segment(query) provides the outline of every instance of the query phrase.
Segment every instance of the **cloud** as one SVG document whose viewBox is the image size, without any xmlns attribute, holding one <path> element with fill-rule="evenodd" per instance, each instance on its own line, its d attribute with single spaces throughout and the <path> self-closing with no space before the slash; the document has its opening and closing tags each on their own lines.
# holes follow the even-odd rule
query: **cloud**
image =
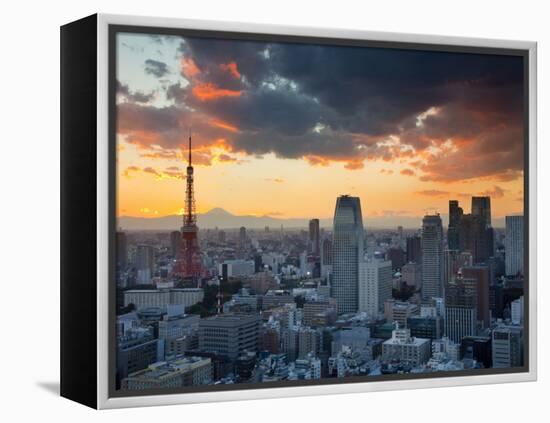
<svg viewBox="0 0 550 423">
<path fill-rule="evenodd" d="M 285 181 L 284 179 L 280 178 L 265 178 L 265 181 L 277 183 L 284 183 Z"/>
<path fill-rule="evenodd" d="M 191 89 L 193 94 L 198 100 L 203 101 L 210 101 L 215 100 L 226 97 L 241 97 L 242 91 L 221 88 L 214 84 L 210 83 L 204 83 L 195 86 Z"/>
<path fill-rule="evenodd" d="M 432 197 L 446 197 L 452 194 L 448 191 L 439 190 L 431 189 L 432 190 L 427 190 L 417 191 L 416 194 Z"/>
<path fill-rule="evenodd" d="M 156 76 L 157 78 L 161 78 L 166 75 L 170 73 L 168 67 L 166 63 L 151 59 L 147 59 L 145 62 L 145 73 Z"/>
<path fill-rule="evenodd" d="M 185 179 L 185 175 L 174 167 L 170 167 L 163 171 L 152 167 L 147 167 L 141 168 L 137 166 L 128 166 L 123 172 L 123 176 L 130 178 L 136 173 L 142 173 L 154 176 L 156 180 L 171 179 Z"/>
<path fill-rule="evenodd" d="M 117 94 L 125 98 L 127 101 L 135 103 L 147 103 L 151 101 L 154 97 L 154 91 L 147 94 L 140 91 L 131 91 L 128 86 L 117 81 Z"/>
<path fill-rule="evenodd" d="M 502 198 L 508 190 L 502 188 L 496 185 L 495 185 L 492 190 L 487 190 L 483 192 L 479 193 L 479 195 L 484 196 L 489 196 L 493 198 Z"/>
<path fill-rule="evenodd" d="M 173 105 L 162 109 L 138 108 L 139 101 L 119 105 L 123 123 L 120 128 L 132 141 L 146 147 L 154 143 L 166 149 L 177 149 L 185 144 L 185 127 L 192 125 L 200 145 L 212 145 L 222 137 L 227 150 L 257 157 L 273 152 L 279 158 L 302 159 L 315 166 L 327 166 L 334 162 L 341 163 L 348 169 L 361 169 L 369 161 L 397 162 L 407 167 L 400 174 L 417 177 L 423 181 L 451 182 L 483 178 L 506 182 L 523 176 L 523 66 L 521 57 L 509 56 L 366 48 L 189 38 L 182 40 L 174 54 L 183 79 L 165 88 L 164 95 Z"/>
</svg>

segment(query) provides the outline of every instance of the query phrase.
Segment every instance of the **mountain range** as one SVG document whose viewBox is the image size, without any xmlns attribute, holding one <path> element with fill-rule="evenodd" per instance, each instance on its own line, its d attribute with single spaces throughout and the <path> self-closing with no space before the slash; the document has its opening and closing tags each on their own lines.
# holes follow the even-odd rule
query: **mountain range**
<svg viewBox="0 0 550 423">
<path fill-rule="evenodd" d="M 287 219 L 268 216 L 240 215 L 235 215 L 221 208 L 215 208 L 203 214 L 197 214 L 197 223 L 200 229 L 211 229 L 215 228 L 226 229 L 238 228 L 242 226 L 252 229 L 262 229 L 267 226 L 273 229 L 278 228 L 282 225 L 285 228 L 308 228 L 309 218 L 291 218 Z M 144 217 L 122 216 L 118 218 L 117 226 L 123 230 L 174 230 L 179 229 L 182 225 L 182 215 L 169 215 L 161 217 Z M 363 219 L 366 227 L 379 228 L 395 228 L 398 224 L 406 228 L 418 228 L 421 224 L 421 218 L 412 216 L 382 216 Z M 329 228 L 332 226 L 332 218 L 320 219 L 320 227 Z"/>
</svg>

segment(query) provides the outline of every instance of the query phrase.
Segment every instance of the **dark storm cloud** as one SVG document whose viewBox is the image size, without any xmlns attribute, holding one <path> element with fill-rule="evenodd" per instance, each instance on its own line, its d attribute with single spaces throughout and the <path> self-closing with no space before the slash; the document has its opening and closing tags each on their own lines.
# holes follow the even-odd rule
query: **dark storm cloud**
<svg viewBox="0 0 550 423">
<path fill-rule="evenodd" d="M 187 38 L 178 47 L 182 60 L 189 68 L 180 70 L 190 84 L 176 83 L 166 88 L 166 97 L 175 103 L 183 120 L 190 109 L 214 120 L 220 120 L 231 133 L 216 132 L 216 136 L 223 136 L 229 148 L 255 155 L 274 153 L 279 157 L 294 158 L 306 157 L 312 164 L 326 164 L 327 160 L 346 161 L 349 169 L 360 168 L 364 159 L 410 160 L 406 175 L 417 175 L 420 179 L 447 181 L 494 176 L 503 180 L 517 178 L 522 169 L 522 95 L 523 67 L 521 58 L 508 56 L 292 44 Z M 161 119 L 167 124 L 172 123 L 169 110 L 163 110 Z M 215 136 L 206 123 L 202 129 L 209 136 Z M 173 137 L 163 144 L 171 145 L 178 140 Z"/>
<path fill-rule="evenodd" d="M 135 103 L 147 103 L 154 98 L 154 92 L 146 93 L 139 91 L 131 91 L 128 86 L 117 81 L 117 94 L 118 94 L 124 97 L 129 101 Z"/>
<path fill-rule="evenodd" d="M 159 78 L 163 77 L 164 76 L 170 72 L 166 63 L 151 59 L 147 59 L 145 62 L 145 73 L 153 75 Z"/>
</svg>

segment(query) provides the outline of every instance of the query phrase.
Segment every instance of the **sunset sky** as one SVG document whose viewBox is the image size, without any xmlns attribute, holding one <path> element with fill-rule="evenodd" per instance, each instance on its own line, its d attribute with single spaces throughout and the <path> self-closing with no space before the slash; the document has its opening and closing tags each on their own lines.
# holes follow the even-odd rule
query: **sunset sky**
<svg viewBox="0 0 550 423">
<path fill-rule="evenodd" d="M 118 216 L 157 217 L 181 213 L 184 200 L 188 127 L 192 127 L 196 201 L 199 214 L 218 206 L 236 215 L 267 215 L 279 218 L 329 218 L 333 216 L 336 196 L 346 194 L 360 196 L 364 216 L 398 224 L 401 217 L 419 217 L 435 211 L 447 214 L 449 199 L 458 199 L 467 214 L 470 210 L 470 195 L 491 195 L 493 217 L 523 212 L 523 65 L 520 57 L 365 48 L 236 41 L 133 34 L 117 34 L 117 109 Z"/>
</svg>

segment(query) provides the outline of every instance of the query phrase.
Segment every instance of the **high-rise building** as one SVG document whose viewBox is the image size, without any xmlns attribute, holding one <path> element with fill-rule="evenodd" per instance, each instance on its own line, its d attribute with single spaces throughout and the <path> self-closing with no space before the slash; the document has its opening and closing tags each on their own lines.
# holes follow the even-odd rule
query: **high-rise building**
<svg viewBox="0 0 550 423">
<path fill-rule="evenodd" d="M 180 231 L 174 231 L 170 233 L 170 239 L 171 253 L 172 257 L 177 257 L 181 249 L 181 242 L 182 236 Z"/>
<path fill-rule="evenodd" d="M 428 215 L 423 218 L 421 245 L 422 253 L 422 285 L 421 290 L 423 299 L 429 299 L 433 297 L 442 297 L 443 293 L 443 232 L 441 219 L 439 214 L 434 215 Z"/>
<path fill-rule="evenodd" d="M 494 368 L 506 368 L 523 366 L 523 331 L 521 326 L 508 326 L 504 325 L 494 329 L 492 333 L 492 362 Z"/>
<path fill-rule="evenodd" d="M 373 258 L 370 258 L 359 263 L 359 280 L 358 311 L 366 312 L 369 317 L 377 317 L 384 309 L 384 302 L 392 297 L 392 267 L 391 262 Z"/>
<path fill-rule="evenodd" d="M 390 260 L 392 264 L 392 268 L 395 270 L 403 268 L 402 267 L 405 263 L 405 252 L 400 248 L 402 247 L 392 247 L 394 248 L 389 248 L 386 255 L 388 260 Z"/>
<path fill-rule="evenodd" d="M 207 318 L 201 319 L 199 323 L 199 350 L 205 352 L 215 353 L 229 358 L 234 361 L 242 352 L 257 352 L 259 345 L 259 334 L 260 320 L 259 315 L 244 315 L 220 314 Z"/>
<path fill-rule="evenodd" d="M 505 267 L 506 275 L 513 276 L 519 274 L 523 274 L 524 270 L 524 263 L 523 259 L 524 253 L 524 225 L 523 216 L 506 216 L 505 221 L 506 228 L 505 247 Z"/>
<path fill-rule="evenodd" d="M 493 229 L 489 226 L 486 225 L 485 218 L 482 214 L 477 215 L 471 214 L 466 214 L 461 217 L 459 232 L 459 247 L 461 252 L 470 252 L 472 255 L 474 263 L 486 263 L 490 257 L 494 255 L 493 249 L 494 241 Z"/>
<path fill-rule="evenodd" d="M 445 335 L 454 342 L 460 343 L 463 337 L 477 335 L 477 299 L 476 280 L 462 277 L 449 284 L 445 288 Z"/>
<path fill-rule="evenodd" d="M 459 227 L 461 218 L 463 214 L 463 209 L 459 206 L 459 202 L 456 200 L 449 200 L 449 222 L 447 235 L 448 247 L 449 250 L 459 250 Z"/>
<path fill-rule="evenodd" d="M 329 239 L 324 239 L 322 243 L 322 254 L 321 263 L 324 267 L 326 265 L 331 266 L 333 261 L 332 252 L 332 241 Z"/>
<path fill-rule="evenodd" d="M 489 267 L 482 265 L 478 265 L 474 266 L 466 266 L 461 268 L 462 276 L 467 279 L 472 279 L 475 281 L 477 297 L 477 317 L 480 323 L 480 328 L 488 328 L 490 325 L 489 288 Z"/>
<path fill-rule="evenodd" d="M 407 320 L 406 326 L 411 332 L 411 336 L 419 338 L 426 338 L 431 340 L 440 339 L 443 334 L 443 318 L 435 314 L 431 315 L 427 315 L 423 316 L 419 315 L 408 317 Z"/>
<path fill-rule="evenodd" d="M 320 232 L 319 219 L 311 219 L 309 222 L 309 252 L 317 257 L 320 253 Z"/>
<path fill-rule="evenodd" d="M 331 286 L 333 298 L 337 300 L 338 313 L 355 313 L 358 308 L 359 263 L 363 260 L 364 240 L 364 234 L 360 201 L 358 197 L 344 195 L 337 198 L 334 219 L 333 244 L 333 269 Z"/>
<path fill-rule="evenodd" d="M 485 228 L 491 226 L 491 202 L 489 196 L 480 196 L 482 197 L 473 196 L 471 206 L 471 214 L 475 216 L 479 216 Z"/>
<path fill-rule="evenodd" d="M 461 358 L 472 359 L 482 364 L 484 368 L 492 368 L 492 343 L 490 337 L 482 336 L 468 336 L 463 338 L 461 342 L 460 353 Z"/>
<path fill-rule="evenodd" d="M 247 237 L 246 228 L 244 227 L 240 227 L 239 230 L 238 238 L 237 243 L 237 254 L 238 258 L 245 258 L 246 252 L 247 241 Z"/>
<path fill-rule="evenodd" d="M 150 284 L 151 279 L 153 276 L 155 270 L 154 253 L 154 248 L 149 245 L 138 245 L 137 248 L 136 257 L 137 283 L 141 285 Z"/>
<path fill-rule="evenodd" d="M 121 231 L 116 231 L 116 262 L 118 266 L 122 269 L 126 268 L 128 260 L 128 251 L 127 244 L 126 233 Z"/>
<path fill-rule="evenodd" d="M 401 272 L 401 279 L 406 285 L 410 287 L 414 287 L 417 289 L 421 289 L 421 263 L 409 262 L 402 267 Z"/>
<path fill-rule="evenodd" d="M 519 325 L 523 323 L 524 315 L 524 298 L 522 295 L 521 297 L 511 302 L 511 318 L 512 324 L 517 325 Z"/>
<path fill-rule="evenodd" d="M 415 235 L 407 238 L 406 243 L 406 260 L 409 264 L 409 262 L 413 262 L 421 265 L 422 260 L 421 237 Z"/>
</svg>

